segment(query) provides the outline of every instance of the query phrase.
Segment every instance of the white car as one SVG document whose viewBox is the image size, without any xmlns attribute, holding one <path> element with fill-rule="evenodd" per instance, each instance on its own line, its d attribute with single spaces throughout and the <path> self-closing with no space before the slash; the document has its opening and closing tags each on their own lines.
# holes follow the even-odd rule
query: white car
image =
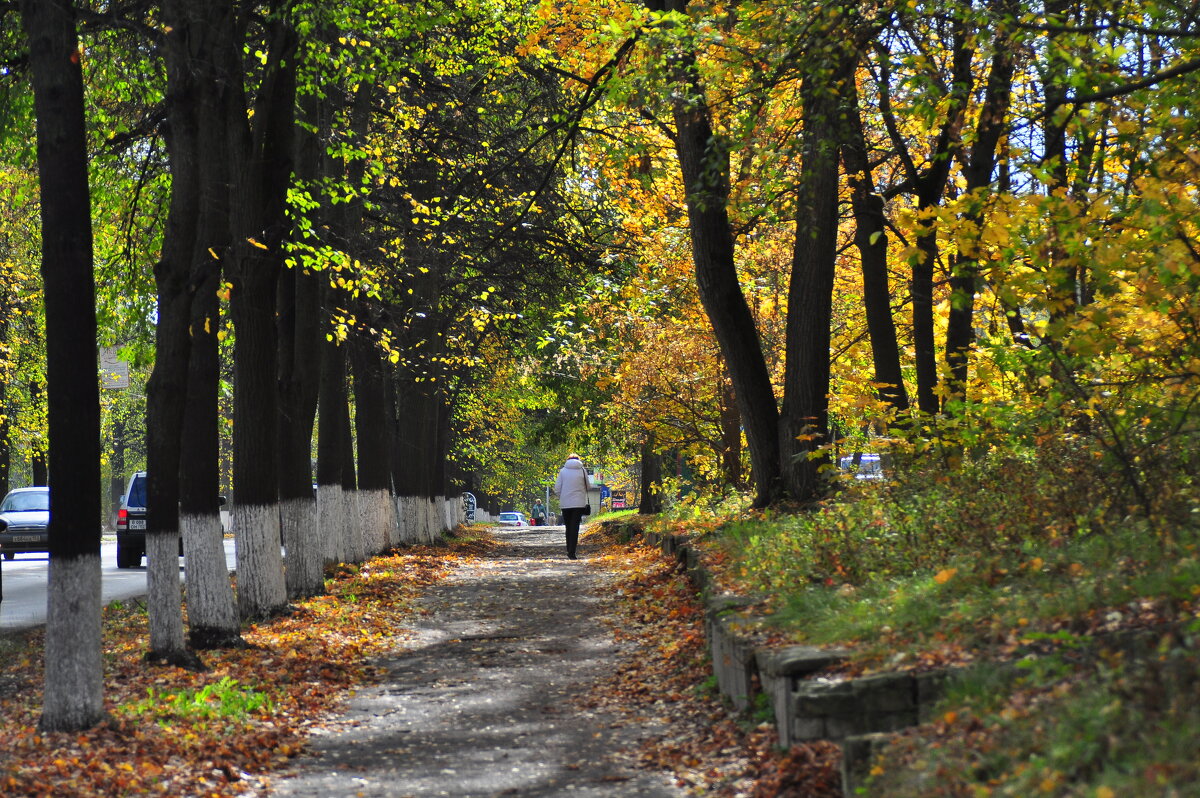
<svg viewBox="0 0 1200 798">
<path fill-rule="evenodd" d="M 850 455 L 842 456 L 839 460 L 839 469 L 849 477 L 858 480 L 883 480 L 885 476 L 879 453 L 861 453 L 857 466 L 854 461 L 854 456 Z"/>
<path fill-rule="evenodd" d="M 524 515 L 519 512 L 500 512 L 498 520 L 499 526 L 516 527 L 528 527 L 528 522 Z"/>
<path fill-rule="evenodd" d="M 17 553 L 48 552 L 49 489 L 43 486 L 14 489 L 7 494 L 0 505 L 0 545 L 5 559 L 12 560 Z"/>
</svg>

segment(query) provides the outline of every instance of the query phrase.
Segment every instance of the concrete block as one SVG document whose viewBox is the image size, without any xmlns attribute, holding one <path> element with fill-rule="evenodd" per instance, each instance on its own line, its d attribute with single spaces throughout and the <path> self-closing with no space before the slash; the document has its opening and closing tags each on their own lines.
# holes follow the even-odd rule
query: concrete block
<svg viewBox="0 0 1200 798">
<path fill-rule="evenodd" d="M 794 693 L 794 710 L 797 717 L 832 716 L 852 716 L 858 712 L 859 699 L 850 680 L 835 681 L 802 682 Z"/>
<path fill-rule="evenodd" d="M 825 649 L 812 646 L 796 645 L 774 649 L 761 649 L 757 652 L 758 666 L 761 672 L 772 677 L 799 679 L 845 660 L 850 655 L 847 649 Z"/>
<path fill-rule="evenodd" d="M 860 787 L 864 786 L 877 756 L 889 742 L 892 735 L 884 733 L 850 736 L 842 742 L 842 791 L 845 796 L 854 796 Z"/>
<path fill-rule="evenodd" d="M 827 739 L 825 721 L 824 717 L 793 717 L 789 736 L 790 744 Z"/>
<path fill-rule="evenodd" d="M 908 673 L 884 673 L 853 680 L 852 684 L 858 697 L 859 712 L 867 715 L 914 711 L 917 705 L 916 698 L 916 687 L 912 675 Z"/>
<path fill-rule="evenodd" d="M 754 685 L 756 665 L 752 641 L 741 635 L 732 626 L 743 619 L 738 616 L 719 616 L 710 616 L 711 620 L 707 625 L 709 629 L 710 649 L 715 673 L 720 691 L 729 699 L 739 712 L 747 709 L 755 692 Z"/>
</svg>

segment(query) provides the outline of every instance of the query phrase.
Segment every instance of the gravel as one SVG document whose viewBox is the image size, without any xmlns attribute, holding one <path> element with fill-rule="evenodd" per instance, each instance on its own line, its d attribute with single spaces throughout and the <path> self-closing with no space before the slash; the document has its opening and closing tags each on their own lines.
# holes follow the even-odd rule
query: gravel
<svg viewBox="0 0 1200 798">
<path fill-rule="evenodd" d="M 380 663 L 388 673 L 380 684 L 361 690 L 350 701 L 343 716 L 310 738 L 310 754 L 297 758 L 283 775 L 272 780 L 270 794 L 285 796 L 626 796 L 683 796 L 667 774 L 638 769 L 627 752 L 658 729 L 652 724 L 633 726 L 609 715 L 576 707 L 575 697 L 585 695 L 592 683 L 616 667 L 620 648 L 601 620 L 612 588 L 609 574 L 586 564 L 587 546 L 581 545 L 579 562 L 566 559 L 562 526 L 495 531 L 502 545 L 479 561 L 465 564 L 424 596 L 410 629 L 397 630 L 397 652 Z"/>
</svg>

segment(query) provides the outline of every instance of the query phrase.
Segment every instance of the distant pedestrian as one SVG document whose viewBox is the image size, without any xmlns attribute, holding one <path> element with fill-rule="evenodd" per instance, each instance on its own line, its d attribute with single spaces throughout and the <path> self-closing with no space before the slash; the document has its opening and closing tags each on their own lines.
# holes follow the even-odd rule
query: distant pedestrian
<svg viewBox="0 0 1200 798">
<path fill-rule="evenodd" d="M 540 498 L 535 501 L 532 509 L 531 516 L 533 526 L 542 526 L 546 525 L 546 509 Z"/>
<path fill-rule="evenodd" d="M 567 554 L 569 559 L 576 559 L 579 528 L 583 517 L 590 514 L 589 491 L 591 483 L 585 467 L 577 454 L 572 453 L 568 457 L 563 467 L 559 470 L 553 492 L 559 497 L 562 520 L 565 526 Z"/>
</svg>

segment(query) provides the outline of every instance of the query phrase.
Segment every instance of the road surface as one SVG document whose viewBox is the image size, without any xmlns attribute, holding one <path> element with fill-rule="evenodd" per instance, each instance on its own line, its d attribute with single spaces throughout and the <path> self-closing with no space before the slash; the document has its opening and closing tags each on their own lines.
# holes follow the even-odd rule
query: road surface
<svg viewBox="0 0 1200 798">
<path fill-rule="evenodd" d="M 4 560 L 1 565 L 3 598 L 0 602 L 0 632 L 19 630 L 44 624 L 46 620 L 48 558 L 46 554 L 34 553 L 30 554 L 17 554 L 15 560 Z M 101 545 L 102 583 L 102 600 L 105 605 L 115 600 L 143 596 L 147 593 L 145 565 L 132 569 L 117 569 L 116 564 L 116 542 L 108 542 Z M 235 567 L 234 539 L 225 539 L 226 560 L 231 572 Z"/>
</svg>

